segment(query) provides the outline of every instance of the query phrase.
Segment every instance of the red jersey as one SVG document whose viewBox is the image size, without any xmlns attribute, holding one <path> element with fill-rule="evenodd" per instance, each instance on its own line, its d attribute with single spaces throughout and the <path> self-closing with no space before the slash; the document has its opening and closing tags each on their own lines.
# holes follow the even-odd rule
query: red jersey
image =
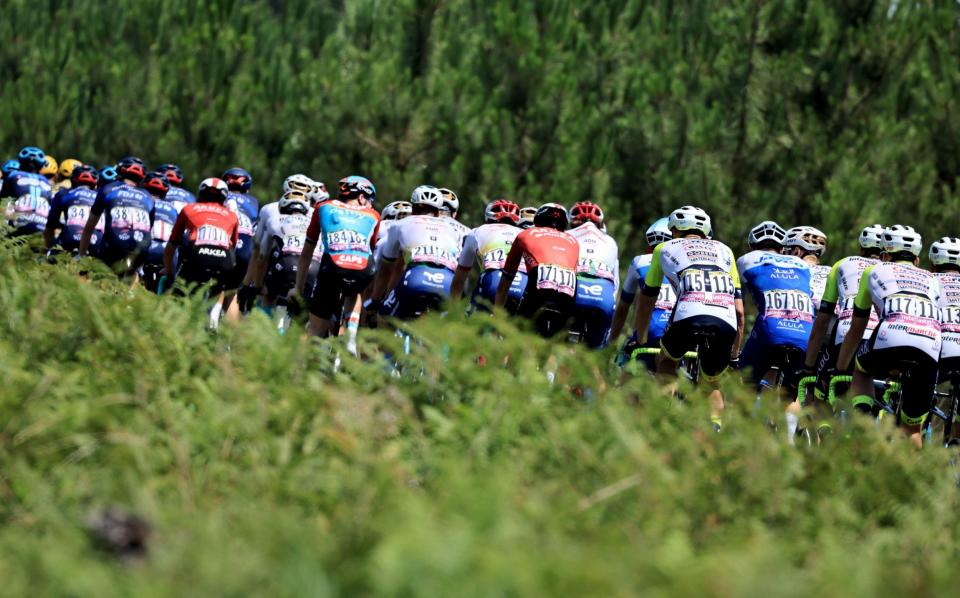
<svg viewBox="0 0 960 598">
<path fill-rule="evenodd" d="M 535 282 L 537 289 L 551 290 L 572 296 L 576 294 L 576 272 L 579 256 L 579 245 L 575 238 L 568 234 L 548 227 L 533 227 L 521 232 L 513 242 L 504 267 L 504 271 L 515 274 L 522 258 L 531 279 L 528 285 Z"/>
<path fill-rule="evenodd" d="M 239 222 L 236 213 L 221 204 L 210 202 L 198 202 L 193 204 L 187 204 L 181 211 L 173 227 L 169 242 L 175 245 L 200 249 L 209 248 L 205 251 L 220 251 L 227 252 L 236 248 L 239 232 Z"/>
</svg>

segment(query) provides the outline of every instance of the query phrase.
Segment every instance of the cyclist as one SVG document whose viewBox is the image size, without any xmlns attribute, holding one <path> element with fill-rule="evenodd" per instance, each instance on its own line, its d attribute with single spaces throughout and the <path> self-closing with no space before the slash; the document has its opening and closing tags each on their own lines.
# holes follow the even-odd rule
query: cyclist
<svg viewBox="0 0 960 598">
<path fill-rule="evenodd" d="M 108 185 L 118 180 L 119 176 L 115 167 L 115 166 L 108 165 L 101 168 L 98 173 L 98 181 L 97 185 L 98 193 Z"/>
<path fill-rule="evenodd" d="M 457 230 L 460 240 L 460 247 L 462 247 L 465 238 L 471 229 L 461 223 L 457 220 L 459 211 L 459 199 L 455 192 L 446 188 L 438 188 L 443 198 L 443 207 L 441 210 L 441 216 L 449 219 L 451 226 Z"/>
<path fill-rule="evenodd" d="M 938 382 L 949 382 L 955 386 L 960 383 L 960 239 L 945 237 L 938 240 L 931 245 L 928 256 L 933 270 L 941 285 L 943 302 L 941 309 L 941 324 L 942 346 L 939 359 Z M 955 428 L 950 444 L 955 444 L 959 433 Z"/>
<path fill-rule="evenodd" d="M 428 309 L 436 308 L 449 299 L 451 286 L 460 251 L 458 230 L 450 224 L 450 220 L 442 217 L 443 197 L 435 187 L 422 185 L 414 189 L 411 196 L 412 214 L 391 226 L 382 251 L 382 267 L 376 274 L 370 300 L 364 304 L 367 311 L 379 310 L 383 314 L 405 319 L 417 317 Z"/>
<path fill-rule="evenodd" d="M 140 186 L 154 197 L 154 217 L 151 232 L 151 242 L 146 254 L 142 268 L 144 287 L 151 292 L 157 292 L 164 267 L 164 260 L 165 248 L 171 236 L 173 227 L 179 214 L 173 202 L 167 199 L 171 186 L 164 172 L 153 172 L 147 174 L 141 182 Z"/>
<path fill-rule="evenodd" d="M 97 256 L 122 277 L 129 275 L 136 281 L 136 273 L 150 245 L 154 213 L 154 200 L 150 193 L 138 187 L 146 174 L 143 164 L 134 157 L 123 158 L 117 167 L 118 180 L 101 188 L 93 205 L 81 236 L 79 251 L 80 258 L 87 255 L 94 231 L 100 218 L 104 216 L 104 233 Z"/>
<path fill-rule="evenodd" d="M 80 239 L 84 228 L 97 195 L 98 173 L 92 166 L 81 165 L 74 168 L 71 177 L 71 188 L 57 194 L 53 199 L 44 232 L 45 246 L 49 249 L 59 246 L 63 251 L 78 252 Z M 104 229 L 104 222 L 102 216 L 96 226 L 91 239 L 92 250 L 96 254 Z M 59 227 L 60 233 L 55 235 Z"/>
<path fill-rule="evenodd" d="M 645 232 L 647 247 L 646 253 L 633 257 L 623 283 L 611 327 L 611 340 L 620 336 L 632 305 L 636 297 L 637 290 L 641 287 L 646 273 L 650 266 L 653 251 L 656 246 L 673 238 L 668 225 L 668 218 L 659 218 Z M 668 323 L 676 301 L 676 296 L 668 280 L 664 279 L 652 315 L 645 348 L 659 348 L 662 335 Z M 634 350 L 641 347 L 637 341 L 637 333 L 635 329 L 624 344 L 618 357 L 618 363 L 623 364 L 630 360 Z M 644 355 L 639 358 L 650 370 L 655 369 L 655 359 L 649 355 Z"/>
<path fill-rule="evenodd" d="M 305 199 L 311 210 L 316 201 L 317 183 L 302 173 L 287 176 L 283 184 L 283 194 L 280 201 L 264 205 L 260 211 L 258 223 L 254 233 L 252 255 L 242 285 L 237 294 L 238 306 L 241 313 L 247 313 L 252 309 L 257 298 L 261 296 L 263 282 L 267 274 L 268 258 L 272 249 L 272 236 L 266 231 L 277 231 L 280 224 L 280 203 L 288 194 L 295 193 Z M 272 296 L 268 301 L 266 296 L 261 306 L 269 312 L 273 307 L 276 297 Z"/>
<path fill-rule="evenodd" d="M 217 178 L 208 178 L 200 183 L 195 203 L 184 206 L 177 218 L 164 253 L 164 273 L 171 278 L 180 278 L 192 285 L 214 284 L 207 295 L 215 295 L 223 290 L 225 279 L 232 275 L 235 266 L 237 245 L 239 237 L 239 221 L 236 212 L 225 206 L 229 192 L 228 184 Z M 179 265 L 175 270 L 174 257 L 179 256 Z"/>
<path fill-rule="evenodd" d="M 580 251 L 578 241 L 566 232 L 570 221 L 567 210 L 559 204 L 547 203 L 538 208 L 533 226 L 517 235 L 507 256 L 495 298 L 495 306 L 504 307 L 514 279 L 522 262 L 526 265 L 527 281 L 518 311 L 519 315 L 531 319 L 537 332 L 547 339 L 565 328 L 574 310 L 576 290 L 576 275 Z"/>
<path fill-rule="evenodd" d="M 662 377 L 675 377 L 678 362 L 686 352 L 696 349 L 701 352 L 698 356 L 703 379 L 713 387 L 710 397 L 714 429 L 719 429 L 724 400 L 719 387 L 719 378 L 738 357 L 739 342 L 743 335 L 744 315 L 739 275 L 732 251 L 721 242 L 706 237 L 712 230 L 709 216 L 701 208 L 685 206 L 671 212 L 668 223 L 673 239 L 660 244 L 654 250 L 636 311 L 635 322 L 639 343 L 645 344 L 651 316 L 665 276 L 677 293 L 677 302 L 669 324 L 661 339 L 661 352 L 657 365 L 657 373 Z M 697 346 L 697 334 L 708 334 L 711 342 Z"/>
<path fill-rule="evenodd" d="M 194 195 L 183 187 L 184 177 L 181 169 L 178 165 L 171 163 L 164 163 L 157 167 L 155 172 L 163 175 L 167 180 L 169 184 L 169 190 L 165 199 L 172 203 L 178 215 L 185 205 L 195 203 L 196 199 Z"/>
<path fill-rule="evenodd" d="M 3 185 L 0 189 L 0 201 L 4 201 L 6 217 L 14 226 L 14 235 L 23 235 L 41 232 L 45 229 L 52 196 L 52 187 L 50 181 L 39 172 L 46 164 L 44 151 L 36 147 L 28 146 L 21 149 L 18 154 L 19 167 L 4 178 Z"/>
<path fill-rule="evenodd" d="M 804 362 L 803 374 L 817 374 L 816 393 L 819 398 L 826 398 L 829 382 L 827 373 L 834 370 L 840 346 L 849 330 L 853 314 L 854 300 L 858 292 L 861 278 L 866 269 L 879 263 L 882 252 L 884 227 L 878 223 L 863 228 L 858 239 L 860 250 L 858 256 L 849 256 L 840 260 L 831 268 L 811 334 Z M 879 321 L 876 310 L 871 308 L 869 318 L 861 343 L 867 343 Z"/>
<path fill-rule="evenodd" d="M 72 173 L 75 168 L 82 165 L 82 162 L 76 159 L 68 158 L 59 163 L 57 181 L 53 188 L 53 192 L 54 196 L 61 190 L 65 191 L 70 189 L 72 185 Z"/>
<path fill-rule="evenodd" d="M 349 313 L 348 318 L 356 320 L 349 323 L 353 335 L 359 320 L 359 295 L 373 280 L 373 250 L 376 243 L 380 214 L 370 206 L 372 183 L 361 177 L 350 177 L 340 181 L 338 199 L 323 202 L 315 208 L 306 231 L 305 240 L 298 264 L 295 293 L 302 297 L 315 248 L 319 244 L 324 248 L 320 268 L 310 293 L 310 316 L 308 327 L 308 334 L 324 337 L 329 335 L 333 325 L 343 326 L 349 324 L 341 319 L 341 313 Z"/>
<path fill-rule="evenodd" d="M 534 225 L 534 218 L 537 211 L 536 207 L 529 206 L 521 208 L 520 215 L 519 227 L 524 230 L 530 228 Z"/>
<path fill-rule="evenodd" d="M 381 213 L 381 221 L 378 230 L 378 236 L 376 246 L 374 253 L 374 266 L 375 270 L 379 270 L 382 260 L 382 252 L 389 229 L 398 221 L 412 214 L 412 204 L 407 201 L 396 201 L 386 205 Z"/>
<path fill-rule="evenodd" d="M 229 191 L 225 206 L 234 211 L 237 215 L 239 223 L 239 240 L 237 241 L 235 267 L 231 275 L 222 281 L 225 285 L 225 290 L 232 291 L 239 288 L 242 284 L 248 270 L 250 261 L 253 255 L 253 237 L 259 214 L 259 201 L 253 196 L 249 194 L 253 181 L 252 174 L 241 168 L 230 168 L 221 175 L 221 179 L 227 184 Z M 232 303 L 234 294 L 230 292 L 224 299 L 223 310 L 227 311 Z"/>
<path fill-rule="evenodd" d="M 45 154 L 45 162 L 38 173 L 45 177 L 53 188 L 56 184 L 58 179 L 59 167 L 58 161 L 49 154 Z"/>
<path fill-rule="evenodd" d="M 616 241 L 605 232 L 604 212 L 596 203 L 585 201 L 574 204 L 569 212 L 572 228 L 568 233 L 578 242 L 579 250 L 574 316 L 574 328 L 585 332 L 584 339 L 589 348 L 598 348 L 605 346 L 609 340 L 619 284 L 619 250 Z"/>
<path fill-rule="evenodd" d="M 852 321 L 840 349 L 837 365 L 842 371 L 855 364 L 851 386 L 857 404 L 863 408 L 873 403 L 875 391 L 874 378 L 886 378 L 896 373 L 908 374 L 902 378 L 900 421 L 904 430 L 918 449 L 922 447 L 921 426 L 928 413 L 937 380 L 938 363 L 942 342 L 940 317 L 943 301 L 940 283 L 936 275 L 919 268 L 919 255 L 922 248 L 922 237 L 910 226 L 894 225 L 884 230 L 882 262 L 868 267 L 863 273 L 854 303 Z M 877 309 L 880 322 L 866 346 L 859 345 L 868 323 L 871 305 Z"/>
<path fill-rule="evenodd" d="M 473 306 L 493 305 L 505 262 L 511 246 L 521 230 L 518 226 L 520 207 L 515 203 L 505 199 L 497 199 L 488 203 L 484 212 L 484 224 L 469 232 L 465 239 L 451 287 L 451 300 L 456 301 L 463 296 L 466 282 L 475 260 L 479 263 L 482 272 L 474 289 L 472 300 Z M 521 263 L 519 273 L 514 279 L 508 294 L 507 309 L 514 313 L 519 305 L 527 279 L 525 268 Z"/>
<path fill-rule="evenodd" d="M 813 304 L 815 309 L 819 309 L 820 302 L 831 270 L 829 266 L 819 264 L 826 250 L 827 238 L 823 232 L 811 226 L 797 226 L 788 230 L 784 240 L 784 253 L 791 254 L 801 258 L 811 266 L 811 286 L 813 294 Z"/>
</svg>

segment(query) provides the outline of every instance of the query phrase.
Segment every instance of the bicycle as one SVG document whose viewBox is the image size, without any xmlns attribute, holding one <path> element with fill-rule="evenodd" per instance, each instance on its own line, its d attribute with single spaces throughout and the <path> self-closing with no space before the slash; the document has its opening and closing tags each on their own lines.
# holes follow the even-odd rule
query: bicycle
<svg viewBox="0 0 960 598">
<path fill-rule="evenodd" d="M 935 391 L 931 403 L 930 414 L 943 422 L 943 446 L 947 447 L 953 445 L 953 426 L 960 410 L 960 372 L 953 371 L 943 373 L 943 377 L 950 386 L 949 391 Z M 933 429 L 931 418 L 927 421 L 926 432 L 929 440 L 932 441 Z M 941 399 L 947 399 L 945 409 L 940 408 Z"/>
</svg>

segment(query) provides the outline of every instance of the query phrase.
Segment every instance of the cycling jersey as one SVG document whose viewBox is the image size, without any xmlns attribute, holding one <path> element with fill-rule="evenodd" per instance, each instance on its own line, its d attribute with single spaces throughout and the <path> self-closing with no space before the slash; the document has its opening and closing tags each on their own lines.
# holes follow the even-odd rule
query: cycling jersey
<svg viewBox="0 0 960 598">
<path fill-rule="evenodd" d="M 0 189 L 0 198 L 7 198 L 9 202 L 6 207 L 6 219 L 12 223 L 16 230 L 16 234 L 29 234 L 41 232 L 45 229 L 52 196 L 52 187 L 47 178 L 39 174 L 20 171 L 15 171 L 3 179 L 3 183 Z"/>
<path fill-rule="evenodd" d="M 668 280 L 664 277 L 652 314 L 647 336 L 649 346 L 659 346 L 659 340 L 666 329 L 676 303 L 676 294 Z M 632 303 L 651 264 L 652 254 L 643 254 L 634 257 L 627 272 L 623 285 L 620 291 L 620 300 L 627 303 Z M 635 330 L 631 338 L 635 340 L 637 332 Z"/>
<path fill-rule="evenodd" d="M 854 304 L 854 300 L 858 292 L 861 278 L 865 270 L 869 267 L 881 263 L 877 259 L 858 256 L 850 256 L 840 260 L 832 267 L 821 298 L 819 311 L 827 313 L 835 313 L 837 318 L 832 333 L 833 345 L 841 345 L 850 327 L 852 320 Z M 879 322 L 879 318 L 875 309 L 871 308 L 868 322 L 863 338 L 868 340 Z"/>
<path fill-rule="evenodd" d="M 471 229 L 450 216 L 441 216 L 440 218 L 446 221 L 452 229 L 456 232 L 458 239 L 458 247 L 462 247 L 466 237 L 471 231 Z"/>
<path fill-rule="evenodd" d="M 756 250 L 748 253 L 737 260 L 737 269 L 758 310 L 758 314 L 748 343 L 758 343 L 762 346 L 787 346 L 806 350 L 814 318 L 811 284 L 811 267 L 798 257 Z"/>
<path fill-rule="evenodd" d="M 811 267 L 811 288 L 813 295 L 813 305 L 815 310 L 819 311 L 821 299 L 825 291 L 831 270 L 830 266 L 822 265 L 815 265 Z"/>
<path fill-rule="evenodd" d="M 192 204 L 196 202 L 195 196 L 188 191 L 180 187 L 170 185 L 168 192 L 165 198 L 167 201 L 172 202 L 178 214 L 182 210 L 185 205 Z"/>
<path fill-rule="evenodd" d="M 576 239 L 567 233 L 550 228 L 534 226 L 519 233 L 510 249 L 503 270 L 512 274 L 516 273 L 522 260 L 526 267 L 528 274 L 526 293 L 538 291 L 550 291 L 572 297 L 576 294 L 576 274 L 579 258 L 579 245 Z"/>
<path fill-rule="evenodd" d="M 584 331 L 584 340 L 589 347 L 594 348 L 604 346 L 608 340 L 616 305 L 616 293 L 619 283 L 618 248 L 614 239 L 601 230 L 593 222 L 588 222 L 570 231 L 570 235 L 578 241 L 579 253 L 577 268 L 577 284 L 574 310 L 575 328 Z"/>
<path fill-rule="evenodd" d="M 402 255 L 408 268 L 420 265 L 434 266 L 453 272 L 456 268 L 460 252 L 459 231 L 451 225 L 452 219 L 421 215 L 407 217 L 396 222 L 390 228 L 383 251 L 383 258 L 389 261 L 395 260 Z"/>
<path fill-rule="evenodd" d="M 939 280 L 935 275 L 905 262 L 883 262 L 869 267 L 864 271 L 854 303 L 854 315 L 866 317 L 872 305 L 876 308 L 880 321 L 872 340 L 871 350 L 902 347 L 915 347 L 935 360 L 939 359 L 942 343 L 940 318 L 942 303 L 942 294 Z"/>
<path fill-rule="evenodd" d="M 480 298 L 492 303 L 495 297 L 510 248 L 521 229 L 513 225 L 497 223 L 489 223 L 481 226 L 469 232 L 464 240 L 463 247 L 459 260 L 459 268 L 470 270 L 475 259 L 479 263 L 482 272 L 473 293 L 473 300 L 475 305 Z M 515 309 L 521 299 L 527 280 L 525 265 L 521 262 L 520 271 L 512 280 L 508 295 L 512 307 Z"/>
<path fill-rule="evenodd" d="M 259 201 L 250 194 L 235 192 L 229 192 L 224 205 L 236 213 L 239 224 L 239 236 L 236 247 L 236 255 L 238 267 L 242 267 L 245 274 L 247 264 L 252 256 L 253 244 L 253 237 L 259 214 Z"/>
<path fill-rule="evenodd" d="M 263 244 L 259 246 L 262 257 L 268 261 L 265 280 L 268 295 L 272 297 L 284 296 L 295 286 L 300 257 L 306 240 L 308 227 L 311 221 L 312 213 L 303 214 L 295 213 L 284 214 L 277 211 L 275 217 L 263 218 L 266 207 L 261 213 L 261 218 L 256 236 L 263 239 Z M 310 268 L 312 275 L 308 277 L 306 288 L 311 287 L 320 263 L 321 252 L 314 252 Z"/>
<path fill-rule="evenodd" d="M 139 259 L 150 245 L 155 206 L 154 198 L 146 191 L 137 187 L 123 183 L 109 185 L 99 192 L 91 210 L 94 215 L 104 214 L 105 230 L 99 254 L 104 261 L 111 263 L 135 253 Z"/>
<path fill-rule="evenodd" d="M 146 258 L 146 263 L 155 266 L 163 266 L 164 250 L 172 232 L 173 227 L 178 217 L 178 212 L 173 202 L 163 199 L 155 199 L 154 219 L 151 231 L 151 243 Z"/>
<path fill-rule="evenodd" d="M 181 262 L 178 275 L 190 282 L 203 283 L 213 279 L 220 281 L 234 269 L 236 264 L 236 249 L 239 237 L 239 221 L 235 212 L 220 204 L 209 202 L 198 202 L 184 207 L 177 218 L 168 242 L 178 247 Z"/>
<path fill-rule="evenodd" d="M 644 282 L 647 289 L 659 289 L 665 276 L 669 280 L 677 295 L 677 301 L 670 324 L 696 316 L 714 316 L 735 329 L 737 325 L 735 300 L 742 296 L 739 275 L 732 252 L 727 246 L 716 240 L 697 238 L 681 238 L 662 243 L 655 248 Z"/>
<path fill-rule="evenodd" d="M 619 250 L 616 242 L 611 236 L 600 230 L 593 222 L 587 222 L 568 232 L 579 244 L 579 254 L 576 274 L 611 281 L 616 289 L 619 285 Z"/>
<path fill-rule="evenodd" d="M 382 258 L 383 249 L 390 229 L 398 220 L 382 220 L 378 229 L 376 244 L 373 257 L 374 265 L 374 270 L 379 270 Z"/>
<path fill-rule="evenodd" d="M 52 200 L 48 220 L 60 224 L 60 231 L 56 243 L 66 251 L 78 251 L 81 236 L 98 193 L 94 190 L 83 187 L 77 187 L 57 194 Z M 104 231 L 104 218 L 101 216 L 91 236 L 90 243 L 90 252 L 96 253 Z"/>
<path fill-rule="evenodd" d="M 940 356 L 941 360 L 960 358 L 960 272 L 944 272 L 936 274 L 941 286 L 942 295 L 941 320 L 942 346 Z"/>
<path fill-rule="evenodd" d="M 325 254 L 337 267 L 348 270 L 372 270 L 372 256 L 380 220 L 379 213 L 371 207 L 348 204 L 337 200 L 330 200 L 316 206 L 306 232 L 306 238 L 314 243 L 323 245 Z"/>
</svg>

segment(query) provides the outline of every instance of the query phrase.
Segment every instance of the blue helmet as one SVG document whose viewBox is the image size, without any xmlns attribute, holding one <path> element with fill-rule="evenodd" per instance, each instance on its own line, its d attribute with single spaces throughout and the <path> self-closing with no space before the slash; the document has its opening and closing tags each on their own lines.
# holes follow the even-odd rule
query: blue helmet
<svg viewBox="0 0 960 598">
<path fill-rule="evenodd" d="M 28 167 L 32 167 L 37 170 L 46 164 L 45 153 L 40 148 L 33 146 L 26 146 L 21 149 L 18 154 L 18 158 L 21 168 Z"/>
<path fill-rule="evenodd" d="M 234 167 L 225 171 L 220 178 L 225 181 L 229 189 L 232 191 L 248 192 L 252 186 L 253 178 L 249 172 L 242 168 Z"/>
<path fill-rule="evenodd" d="M 370 203 L 375 203 L 376 197 L 376 189 L 372 182 L 363 176 L 352 175 L 339 180 L 338 199 L 354 199 L 363 194 Z"/>
<path fill-rule="evenodd" d="M 20 162 L 15 159 L 9 159 L 4 162 L 0 168 L 4 176 L 7 176 L 13 172 L 20 169 Z"/>
<path fill-rule="evenodd" d="M 108 165 L 99 170 L 98 186 L 102 187 L 109 183 L 118 180 L 119 175 L 115 167 Z"/>
</svg>

